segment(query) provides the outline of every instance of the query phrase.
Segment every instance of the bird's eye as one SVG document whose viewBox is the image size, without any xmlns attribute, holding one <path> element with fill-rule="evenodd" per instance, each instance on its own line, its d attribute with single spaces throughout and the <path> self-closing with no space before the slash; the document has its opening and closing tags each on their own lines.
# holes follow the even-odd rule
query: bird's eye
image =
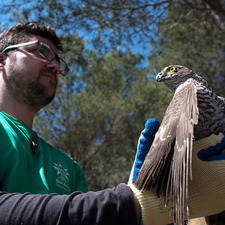
<svg viewBox="0 0 225 225">
<path fill-rule="evenodd" d="M 177 70 L 175 66 L 173 66 L 169 68 L 169 72 L 177 72 Z"/>
</svg>

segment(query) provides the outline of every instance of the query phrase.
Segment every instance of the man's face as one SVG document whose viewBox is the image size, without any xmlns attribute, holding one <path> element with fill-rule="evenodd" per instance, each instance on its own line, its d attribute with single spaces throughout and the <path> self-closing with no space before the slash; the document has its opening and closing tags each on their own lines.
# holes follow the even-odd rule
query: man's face
<svg viewBox="0 0 225 225">
<path fill-rule="evenodd" d="M 23 104 L 25 104 L 31 107 L 36 111 L 43 107 L 51 102 L 55 95 L 56 90 L 58 81 L 57 72 L 59 70 L 60 66 L 56 59 L 51 62 L 40 57 L 40 55 L 37 49 L 37 44 L 19 48 L 13 51 L 14 52 L 9 52 L 9 56 L 7 56 L 5 63 L 5 72 L 3 76 L 7 86 L 8 91 L 13 98 Z M 35 41 L 39 40 L 47 45 L 57 54 L 57 50 L 54 44 L 49 40 L 45 38 L 38 36 L 32 36 L 29 41 Z"/>
</svg>

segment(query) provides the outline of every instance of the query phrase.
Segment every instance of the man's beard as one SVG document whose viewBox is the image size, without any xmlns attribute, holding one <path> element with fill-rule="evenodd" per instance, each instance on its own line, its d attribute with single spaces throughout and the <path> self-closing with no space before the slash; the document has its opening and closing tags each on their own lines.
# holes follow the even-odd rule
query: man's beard
<svg viewBox="0 0 225 225">
<path fill-rule="evenodd" d="M 12 98 L 19 102 L 20 103 L 25 105 L 29 107 L 36 112 L 48 104 L 52 101 L 55 95 L 55 92 L 51 95 L 50 96 L 46 94 L 47 90 L 47 86 L 46 88 L 40 81 L 40 76 L 38 77 L 34 80 L 28 80 L 22 75 L 18 72 L 15 70 L 11 70 L 11 72 L 10 76 L 6 78 L 6 84 L 10 94 Z M 51 84 L 55 86 L 57 85 L 55 84 Z"/>
</svg>

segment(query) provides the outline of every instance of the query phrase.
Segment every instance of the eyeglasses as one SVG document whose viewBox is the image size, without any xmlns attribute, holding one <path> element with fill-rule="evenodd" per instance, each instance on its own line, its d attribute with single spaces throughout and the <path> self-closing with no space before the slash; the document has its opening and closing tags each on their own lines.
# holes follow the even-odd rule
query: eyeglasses
<svg viewBox="0 0 225 225">
<path fill-rule="evenodd" d="M 57 72 L 63 76 L 66 76 L 69 71 L 69 67 L 67 65 L 65 61 L 56 54 L 55 53 L 52 49 L 51 47 L 44 43 L 40 41 L 30 41 L 32 42 L 20 43 L 22 44 L 11 45 L 5 48 L 2 52 L 3 53 L 10 50 L 17 49 L 17 48 L 24 47 L 37 44 L 38 48 L 37 49 L 40 56 L 42 58 L 50 62 L 52 62 L 55 58 L 57 61 L 60 65 L 60 70 Z"/>
</svg>

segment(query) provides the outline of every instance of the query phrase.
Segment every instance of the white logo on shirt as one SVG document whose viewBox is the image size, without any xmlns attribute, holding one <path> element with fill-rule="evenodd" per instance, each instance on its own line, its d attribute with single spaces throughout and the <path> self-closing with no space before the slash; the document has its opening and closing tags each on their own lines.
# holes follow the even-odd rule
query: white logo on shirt
<svg viewBox="0 0 225 225">
<path fill-rule="evenodd" d="M 56 186 L 57 186 L 64 189 L 65 190 L 70 193 L 71 191 L 71 189 L 69 185 L 69 176 L 68 169 L 63 168 L 60 162 L 57 164 L 58 163 L 54 163 L 54 167 L 53 168 L 57 170 Z"/>
</svg>

